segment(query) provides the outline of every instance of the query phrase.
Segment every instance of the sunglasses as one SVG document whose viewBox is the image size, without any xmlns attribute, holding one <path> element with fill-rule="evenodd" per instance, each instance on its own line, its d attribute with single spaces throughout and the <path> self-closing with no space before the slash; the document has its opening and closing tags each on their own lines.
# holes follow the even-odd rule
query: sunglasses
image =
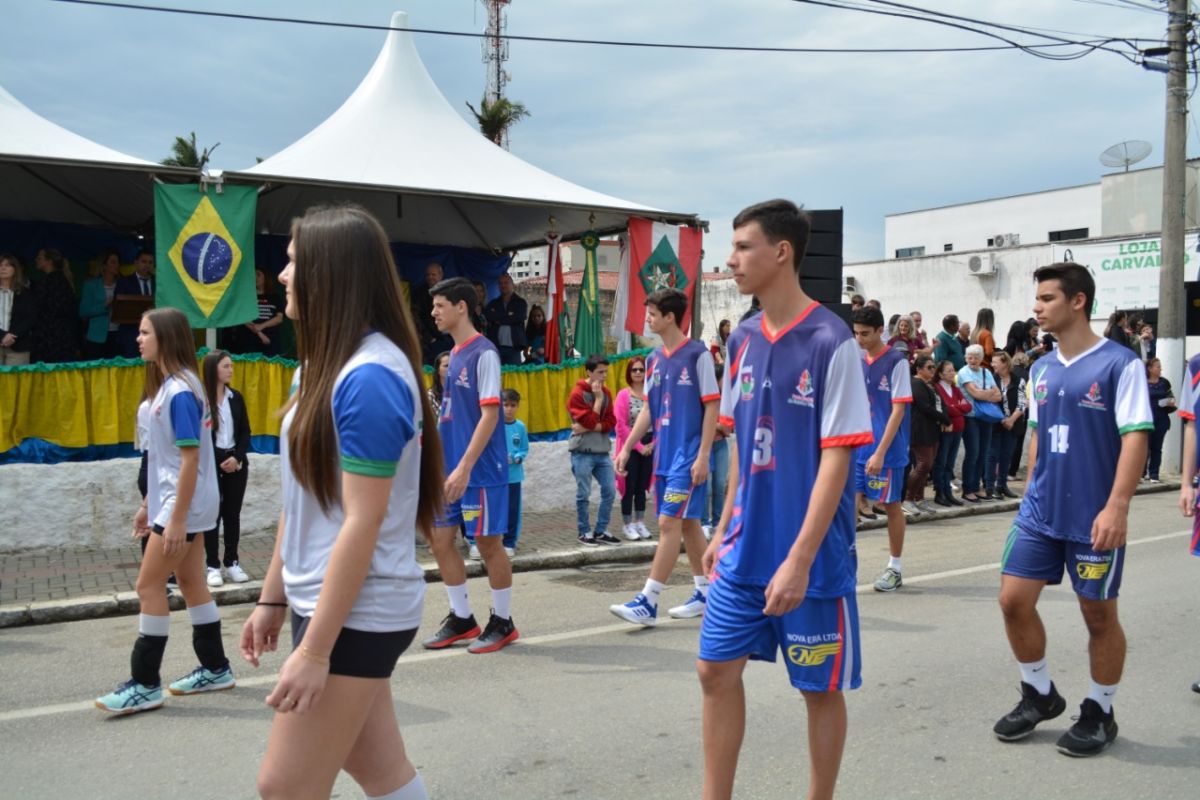
<svg viewBox="0 0 1200 800">
<path fill-rule="evenodd" d="M 638 368 L 636 367 L 630 369 L 631 374 L 632 373 L 644 373 L 646 369 L 642 368 Z"/>
</svg>

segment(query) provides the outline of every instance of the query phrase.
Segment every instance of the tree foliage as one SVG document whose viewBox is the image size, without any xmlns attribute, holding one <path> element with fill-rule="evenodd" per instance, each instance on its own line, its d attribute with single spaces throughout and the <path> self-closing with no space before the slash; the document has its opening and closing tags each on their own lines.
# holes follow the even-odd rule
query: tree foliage
<svg viewBox="0 0 1200 800">
<path fill-rule="evenodd" d="M 510 127 L 521 120 L 529 117 L 530 113 L 524 104 L 501 97 L 490 103 L 485 96 L 482 100 L 478 111 L 470 102 L 465 103 L 476 119 L 481 133 L 492 142 L 502 146 L 506 135 Z"/>
<path fill-rule="evenodd" d="M 177 136 L 171 147 L 172 155 L 161 161 L 162 165 L 192 168 L 202 171 L 209 161 L 213 153 L 220 143 L 215 144 L 210 148 L 198 149 L 195 132 L 191 132 L 189 138 Z"/>
</svg>

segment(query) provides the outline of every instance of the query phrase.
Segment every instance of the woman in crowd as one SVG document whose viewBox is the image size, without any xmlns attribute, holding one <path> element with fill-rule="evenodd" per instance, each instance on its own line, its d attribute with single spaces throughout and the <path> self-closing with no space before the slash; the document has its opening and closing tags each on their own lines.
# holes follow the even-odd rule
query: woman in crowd
<svg viewBox="0 0 1200 800">
<path fill-rule="evenodd" d="M 1146 368 L 1151 406 L 1155 426 L 1150 438 L 1147 467 L 1144 475 L 1149 482 L 1158 483 L 1164 439 L 1171 426 L 1170 416 L 1177 408 L 1175 397 L 1169 380 L 1162 376 L 1162 365 L 1160 359 L 1153 357 L 1147 362 Z"/>
<path fill-rule="evenodd" d="M 651 482 L 653 470 L 653 432 L 648 431 L 639 443 L 635 444 L 628 460 L 625 475 L 617 475 L 617 488 L 621 495 L 621 510 L 624 523 L 624 536 L 631 541 L 651 538 L 651 534 L 644 522 L 647 492 Z M 645 402 L 645 383 L 646 363 L 642 356 L 634 356 L 626 362 L 625 375 L 627 386 L 619 391 L 614 402 L 614 411 L 616 418 L 616 442 L 615 453 L 620 453 Z"/>
<path fill-rule="evenodd" d="M 240 514 L 248 480 L 248 454 L 251 434 L 244 398 L 229 385 L 235 372 L 230 355 L 223 350 L 214 350 L 205 356 L 202 366 L 206 395 L 212 414 L 212 433 L 220 499 L 219 523 L 224 531 L 225 558 L 220 558 L 219 547 L 221 536 L 217 527 L 205 532 L 207 583 L 210 587 L 219 587 L 225 582 L 222 573 L 235 583 L 246 583 L 250 578 L 239 565 L 238 548 L 240 533 Z"/>
<path fill-rule="evenodd" d="M 31 333 L 35 315 L 34 298 L 27 285 L 21 263 L 13 254 L 0 254 L 0 366 L 14 366 L 28 364 L 30 360 Z"/>
<path fill-rule="evenodd" d="M 58 250 L 47 248 L 39 251 L 35 261 L 36 267 L 44 276 L 31 287 L 37 311 L 32 331 L 32 361 L 37 362 L 56 363 L 70 361 L 77 357 L 79 336 L 79 317 L 72 276 L 62 255 Z"/>
<path fill-rule="evenodd" d="M 992 366 L 996 384 L 1001 396 L 1000 402 L 1003 418 L 993 425 L 991 446 L 987 456 L 984 478 L 986 497 L 995 500 L 1018 497 L 1008 487 L 1007 482 L 1012 459 L 1012 448 L 1022 443 L 1017 441 L 1016 432 L 1017 423 L 1024 418 L 1027 404 L 1024 379 L 1013 374 L 1012 360 L 1007 352 L 1000 350 L 993 354 Z"/>
<path fill-rule="evenodd" d="M 991 308 L 980 308 L 977 314 L 977 319 L 974 330 L 971 334 L 970 339 L 971 343 L 980 345 L 983 349 L 983 361 L 984 365 L 990 365 L 991 357 L 996 349 L 994 334 L 994 314 Z"/>
<path fill-rule="evenodd" d="M 935 503 L 946 507 L 963 505 L 962 501 L 954 497 L 951 484 L 957 455 L 965 427 L 965 416 L 973 406 L 965 397 L 957 384 L 957 371 L 951 361 L 944 360 L 937 363 L 936 372 L 938 380 L 934 387 L 950 420 L 949 430 L 943 428 L 934 464 L 933 475 L 935 490 Z"/>
<path fill-rule="evenodd" d="M 1129 336 L 1126 331 L 1128 324 L 1128 316 L 1126 312 L 1118 310 L 1111 313 L 1107 323 L 1103 335 L 1107 338 L 1124 346 L 1132 349 L 1133 345 Z"/>
<path fill-rule="evenodd" d="M 936 362 L 950 361 L 956 371 L 965 365 L 963 349 L 957 335 L 959 328 L 959 318 L 955 315 L 951 314 L 944 317 L 942 322 L 943 330 L 938 333 L 935 338 L 933 357 Z"/>
<path fill-rule="evenodd" d="M 1011 429 L 1012 444 L 1010 460 L 1007 473 L 1009 479 L 1015 479 L 1018 475 L 1019 468 L 1025 446 L 1025 437 L 1027 430 L 1028 403 L 1029 399 L 1028 388 L 1028 379 L 1030 375 L 1030 359 L 1024 351 L 1018 350 L 1016 354 L 1011 357 L 1011 372 L 1013 379 L 1025 385 L 1024 398 L 1026 406 L 1026 411 L 1013 425 Z"/>
<path fill-rule="evenodd" d="M 436 416 L 440 416 L 441 409 L 444 396 L 450 356 L 450 351 L 445 351 L 435 356 L 432 368 L 431 382 L 427 394 L 432 408 Z"/>
<path fill-rule="evenodd" d="M 530 309 L 526 326 L 526 333 L 527 351 L 525 355 L 525 363 L 538 364 L 544 364 L 546 360 L 545 347 L 546 323 L 544 308 L 539 305 L 533 305 Z"/>
<path fill-rule="evenodd" d="M 896 321 L 894 333 L 888 341 L 888 345 L 893 348 L 905 352 L 910 364 L 914 364 L 919 345 L 915 333 L 915 324 L 911 316 L 901 315 Z"/>
<path fill-rule="evenodd" d="M 727 357 L 727 349 L 726 344 L 731 331 L 731 321 L 728 319 L 721 319 L 718 325 L 717 337 L 714 337 L 710 345 L 710 351 L 713 356 L 715 365 L 722 366 L 726 361 Z"/>
<path fill-rule="evenodd" d="M 286 290 L 286 314 L 296 325 L 299 366 L 280 432 L 283 506 L 274 552 L 258 604 L 242 628 L 241 655 L 257 666 L 262 652 L 274 650 L 290 606 L 293 647 L 266 702 L 276 711 L 257 781 L 263 798 L 329 798 L 339 771 L 345 769 L 368 796 L 417 800 L 427 797 L 421 777 L 404 751 L 389 680 L 399 656 L 411 644 L 422 616 L 426 580 L 413 551 L 418 531 L 428 536 L 443 504 L 441 445 L 432 410 L 420 383 L 421 351 L 384 230 L 375 218 L 356 205 L 314 209 L 293 223 L 288 264 L 279 277 Z"/>
<path fill-rule="evenodd" d="M 284 316 L 282 302 L 276 293 L 271 290 L 270 281 L 263 269 L 256 269 L 255 278 L 258 309 L 258 314 L 254 321 L 245 324 L 240 330 L 237 346 L 242 353 L 261 353 L 268 356 L 280 355 L 280 334 Z"/>
<path fill-rule="evenodd" d="M 1027 348 L 1029 339 L 1027 322 L 1019 320 L 1013 322 L 1010 326 L 1003 349 L 1010 357 L 1014 357 L 1019 352 L 1024 352 Z"/>
<path fill-rule="evenodd" d="M 917 356 L 914 364 L 916 380 L 912 381 L 913 407 L 910 440 L 913 459 L 913 467 L 906 486 L 906 502 L 912 504 L 909 511 L 929 512 L 934 510 L 924 498 L 925 487 L 934 463 L 940 441 L 944 431 L 951 426 L 951 420 L 946 412 L 941 398 L 934 388 L 937 378 L 935 362 L 928 356 Z M 940 497 L 940 490 L 935 490 Z"/>
<path fill-rule="evenodd" d="M 236 684 L 222 645 L 219 613 L 204 579 L 203 533 L 215 526 L 220 502 L 209 434 L 210 412 L 196 369 L 193 333 L 182 311 L 162 307 L 143 314 L 137 338 L 140 355 L 147 362 L 145 396 L 150 399 L 147 496 L 132 519 L 135 537 L 150 529 L 149 540 L 135 586 L 140 600 L 139 636 L 134 645 L 131 660 L 131 678 L 94 702 L 99 709 L 116 714 L 129 714 L 161 707 L 163 699 L 160 670 L 169 631 L 169 608 L 163 588 L 169 574 L 174 570 L 193 625 L 192 643 L 201 666 L 168 686 L 172 695 L 184 695 L 233 688 Z"/>
<path fill-rule="evenodd" d="M 982 345 L 972 344 L 966 350 L 966 365 L 958 372 L 958 384 L 972 404 L 972 409 L 967 413 L 963 435 L 964 455 L 962 470 L 962 499 L 971 503 L 977 503 L 984 499 L 980 492 L 986 462 L 990 450 L 993 421 L 980 416 L 979 402 L 999 403 L 1000 392 L 991 373 L 983 367 L 984 349 Z"/>
<path fill-rule="evenodd" d="M 116 250 L 108 250 L 101 259 L 99 275 L 85 282 L 82 288 L 78 314 L 85 324 L 83 355 L 84 360 L 108 359 L 117 355 L 116 333 L 118 326 L 111 321 L 111 310 L 120 270 L 120 258 Z"/>
</svg>

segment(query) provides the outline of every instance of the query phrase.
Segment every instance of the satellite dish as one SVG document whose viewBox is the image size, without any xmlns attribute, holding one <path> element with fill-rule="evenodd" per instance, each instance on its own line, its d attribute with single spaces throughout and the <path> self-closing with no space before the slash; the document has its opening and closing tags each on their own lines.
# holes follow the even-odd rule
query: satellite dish
<svg viewBox="0 0 1200 800">
<path fill-rule="evenodd" d="M 1124 167 L 1124 171 L 1128 172 L 1129 166 L 1146 158 L 1152 151 L 1151 143 L 1140 140 L 1122 141 L 1106 149 L 1100 154 L 1099 159 L 1104 166 L 1111 167 Z"/>
</svg>

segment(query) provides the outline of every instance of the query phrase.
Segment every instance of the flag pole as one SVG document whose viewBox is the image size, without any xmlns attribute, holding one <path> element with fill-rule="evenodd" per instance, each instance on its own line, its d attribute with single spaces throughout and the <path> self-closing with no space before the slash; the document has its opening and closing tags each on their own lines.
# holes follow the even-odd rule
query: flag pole
<svg viewBox="0 0 1200 800">
<path fill-rule="evenodd" d="M 217 329 L 209 327 L 205 329 L 205 341 L 206 347 L 210 352 L 217 349 Z"/>
</svg>

